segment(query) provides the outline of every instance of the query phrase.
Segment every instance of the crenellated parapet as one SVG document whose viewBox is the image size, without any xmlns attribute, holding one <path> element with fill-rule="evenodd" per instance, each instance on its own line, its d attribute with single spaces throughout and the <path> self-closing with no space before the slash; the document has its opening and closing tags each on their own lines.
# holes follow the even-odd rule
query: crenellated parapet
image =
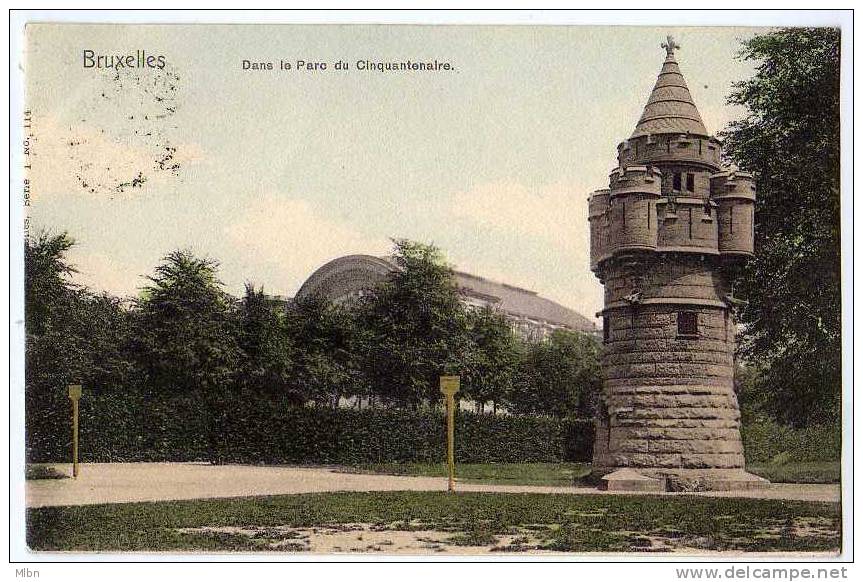
<svg viewBox="0 0 863 582">
<path fill-rule="evenodd" d="M 641 135 L 625 140 L 618 145 L 618 163 L 622 166 L 633 164 L 670 163 L 699 164 L 712 171 L 718 170 L 721 166 L 720 154 L 721 150 L 721 142 L 714 137 L 689 134 L 675 134 L 655 134 Z"/>
<path fill-rule="evenodd" d="M 613 197 L 625 195 L 633 193 L 638 194 L 644 193 L 658 196 L 661 195 L 661 182 L 662 172 L 656 167 L 645 165 L 631 165 L 616 167 L 609 175 L 609 185 Z"/>
<path fill-rule="evenodd" d="M 609 188 L 594 192 L 589 199 L 589 217 L 591 233 L 591 268 L 596 272 L 603 262 L 619 254 L 640 251 L 692 253 L 735 259 L 753 254 L 755 185 L 753 175 L 739 171 L 683 173 L 684 185 L 675 189 L 669 179 L 678 174 L 676 165 L 666 169 L 664 173 L 654 166 L 634 165 L 614 169 L 609 176 Z"/>
<path fill-rule="evenodd" d="M 717 230 L 714 205 L 709 200 L 705 201 L 700 198 L 683 196 L 678 197 L 670 196 L 661 199 L 657 204 L 660 221 L 658 236 L 658 250 L 665 252 L 686 252 L 710 255 L 718 255 Z"/>
</svg>

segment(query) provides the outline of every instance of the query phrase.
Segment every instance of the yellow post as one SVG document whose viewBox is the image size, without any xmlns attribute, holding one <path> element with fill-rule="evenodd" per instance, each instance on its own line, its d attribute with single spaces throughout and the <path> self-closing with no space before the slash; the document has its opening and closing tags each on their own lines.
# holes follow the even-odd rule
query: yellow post
<svg viewBox="0 0 863 582">
<path fill-rule="evenodd" d="M 73 478 L 77 478 L 79 473 L 78 460 L 78 437 L 79 427 L 78 416 L 79 408 L 78 406 L 82 391 L 81 385 L 68 385 L 69 397 L 72 402 L 72 441 L 73 449 L 72 453 L 73 461 Z"/>
<path fill-rule="evenodd" d="M 459 388 L 460 380 L 459 376 L 440 376 L 440 390 L 446 396 L 447 418 L 447 454 L 448 476 L 448 492 L 455 492 L 455 473 L 454 450 L 454 426 L 455 404 L 454 395 L 458 392 Z"/>
<path fill-rule="evenodd" d="M 455 475 L 454 452 L 454 395 L 447 395 L 447 435 L 448 443 L 447 448 L 448 470 L 448 492 L 454 492 L 455 488 Z"/>
</svg>

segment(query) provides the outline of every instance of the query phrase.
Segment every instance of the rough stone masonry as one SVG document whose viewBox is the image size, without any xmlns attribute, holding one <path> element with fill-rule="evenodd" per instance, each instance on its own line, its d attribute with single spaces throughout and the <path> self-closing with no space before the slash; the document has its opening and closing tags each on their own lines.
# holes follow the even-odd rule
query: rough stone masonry
<svg viewBox="0 0 863 582">
<path fill-rule="evenodd" d="M 610 174 L 609 188 L 594 192 L 589 199 L 592 269 L 604 286 L 603 392 L 597 426 L 593 466 L 605 488 L 626 490 L 705 489 L 732 489 L 764 486 L 767 481 L 745 472 L 739 408 L 733 385 L 735 336 L 732 308 L 736 302 L 730 282 L 744 261 L 753 254 L 755 185 L 752 175 L 720 166 L 720 141 L 708 134 L 675 58 L 676 45 L 671 37 L 662 45 L 667 54 L 645 109 L 631 137 L 618 145 L 618 165 Z"/>
</svg>

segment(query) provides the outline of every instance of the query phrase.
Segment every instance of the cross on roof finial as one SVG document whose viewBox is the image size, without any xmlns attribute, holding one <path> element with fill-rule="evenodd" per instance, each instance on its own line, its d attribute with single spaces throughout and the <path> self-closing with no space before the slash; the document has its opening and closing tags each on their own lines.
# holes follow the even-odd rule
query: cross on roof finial
<svg viewBox="0 0 863 582">
<path fill-rule="evenodd" d="M 676 44 L 672 36 L 668 34 L 667 38 L 667 42 L 661 44 L 661 47 L 666 49 L 667 53 L 667 57 L 673 57 L 675 49 L 681 48 L 679 44 Z"/>
</svg>

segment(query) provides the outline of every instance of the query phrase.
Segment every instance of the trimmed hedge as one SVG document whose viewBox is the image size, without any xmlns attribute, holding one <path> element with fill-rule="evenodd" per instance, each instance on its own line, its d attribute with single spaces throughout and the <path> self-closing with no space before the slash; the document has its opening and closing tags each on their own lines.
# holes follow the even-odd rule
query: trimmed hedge
<svg viewBox="0 0 863 582">
<path fill-rule="evenodd" d="M 563 460 L 577 462 L 591 462 L 593 455 L 594 434 L 595 426 L 593 419 L 573 418 L 562 420 L 562 426 L 564 438 L 563 447 Z"/>
<path fill-rule="evenodd" d="M 347 464 L 441 461 L 445 453 L 445 417 L 442 412 L 430 411 L 412 412 L 393 409 L 336 409 L 293 406 L 286 402 L 238 397 L 226 408 L 228 414 L 219 432 L 222 462 L 277 464 Z M 175 397 L 157 400 L 128 395 L 90 393 L 81 400 L 80 453 L 82 462 L 187 461 L 210 461 L 207 438 L 207 417 L 201 398 Z M 541 417 L 488 415 L 459 411 L 456 416 L 456 458 L 461 463 L 492 463 L 589 461 L 592 454 L 593 422 L 588 420 L 564 420 Z M 71 439 L 68 419 L 61 423 L 42 424 L 27 433 L 28 457 L 29 462 L 59 462 L 68 459 Z"/>
<path fill-rule="evenodd" d="M 397 462 L 432 462 L 441 460 L 446 449 L 444 414 L 431 412 L 409 412 L 386 409 L 353 410 L 349 409 L 281 408 L 263 418 L 253 413 L 246 417 L 233 415 L 227 458 L 231 462 L 355 464 Z M 501 462 L 554 462 L 563 460 L 563 433 L 561 423 L 550 419 L 523 417 L 503 417 L 460 412 L 456 417 L 456 458 L 461 462 L 478 463 Z"/>
<path fill-rule="evenodd" d="M 351 464 L 399 462 L 430 462 L 442 460 L 445 449 L 445 417 L 440 411 L 413 412 L 391 409 L 341 409 L 297 407 L 284 402 L 237 396 L 228 408 L 228 416 L 219 433 L 223 461 L 236 463 Z M 152 399 L 136 394 L 88 393 L 81 399 L 80 452 L 83 462 L 158 461 L 210 461 L 207 433 L 208 418 L 201 397 L 191 396 Z M 456 458 L 463 463 L 591 461 L 593 444 L 593 421 L 584 419 L 555 419 L 543 417 L 485 415 L 459 411 L 456 417 Z M 839 459 L 841 452 L 841 430 L 827 425 L 793 430 L 764 417 L 745 421 L 742 433 L 748 463 L 828 461 Z M 71 436 L 68 398 L 60 394 L 55 398 L 27 402 L 34 408 L 27 411 L 27 456 L 29 462 L 60 462 L 68 460 L 71 448 Z"/>
<path fill-rule="evenodd" d="M 81 462 L 191 461 L 208 459 L 204 414 L 197 398 L 190 397 L 177 397 L 169 399 L 147 399 L 137 394 L 98 393 L 88 390 L 80 400 L 79 453 Z M 39 404 L 51 408 L 42 411 L 28 410 L 26 416 L 25 439 L 28 462 L 68 462 L 71 452 L 71 406 L 67 397 L 45 401 Z"/>
</svg>

